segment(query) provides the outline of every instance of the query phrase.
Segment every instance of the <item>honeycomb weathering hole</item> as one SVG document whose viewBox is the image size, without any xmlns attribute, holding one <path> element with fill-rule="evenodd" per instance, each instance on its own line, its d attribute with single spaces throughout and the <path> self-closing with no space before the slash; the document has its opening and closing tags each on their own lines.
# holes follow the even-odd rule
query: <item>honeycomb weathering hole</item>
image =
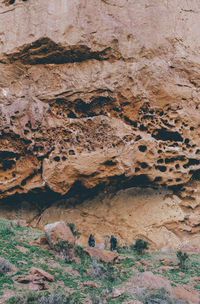
<svg viewBox="0 0 200 304">
<path fill-rule="evenodd" d="M 145 169 L 146 168 L 148 167 L 148 164 L 144 162 L 140 164 L 141 168 Z"/>
<path fill-rule="evenodd" d="M 69 150 L 69 155 L 75 155 L 75 154 L 74 150 Z"/>
<path fill-rule="evenodd" d="M 158 140 L 166 141 L 170 140 L 168 141 L 173 141 L 182 142 L 183 140 L 182 136 L 177 132 L 175 132 L 169 131 L 164 128 L 160 129 L 158 129 L 153 132 L 152 137 L 153 137 Z"/>
<path fill-rule="evenodd" d="M 116 162 L 114 162 L 111 160 L 106 160 L 108 161 L 104 162 L 104 165 L 111 166 L 117 165 L 116 164 Z"/>
<path fill-rule="evenodd" d="M 166 172 L 167 169 L 166 166 L 156 166 L 155 168 L 161 171 L 162 172 Z"/>
<path fill-rule="evenodd" d="M 60 160 L 60 158 L 61 157 L 58 156 L 54 157 L 54 160 L 57 162 L 61 161 Z"/>
<path fill-rule="evenodd" d="M 145 145 L 141 145 L 137 148 L 142 152 L 145 152 L 147 148 Z"/>
</svg>

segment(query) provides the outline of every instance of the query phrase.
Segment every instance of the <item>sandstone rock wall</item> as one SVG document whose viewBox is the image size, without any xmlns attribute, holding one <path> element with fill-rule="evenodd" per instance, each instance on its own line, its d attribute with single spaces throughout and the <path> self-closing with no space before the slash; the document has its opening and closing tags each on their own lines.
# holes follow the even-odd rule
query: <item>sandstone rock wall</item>
<svg viewBox="0 0 200 304">
<path fill-rule="evenodd" d="M 50 190 L 65 195 L 77 181 L 87 188 L 92 188 L 100 184 L 109 184 L 116 178 L 124 179 L 131 186 L 137 186 L 138 179 L 145 184 L 161 187 L 186 185 L 192 178 L 196 180 L 194 187 L 198 187 L 200 164 L 200 100 L 199 96 L 200 80 L 199 69 L 200 65 L 199 52 L 200 3 L 196 0 L 150 0 L 135 1 L 127 0 L 44 0 L 10 1 L 0 1 L 0 185 L 0 199 L 19 193 L 28 193 L 36 189 Z M 199 204 L 194 209 L 198 212 Z"/>
</svg>

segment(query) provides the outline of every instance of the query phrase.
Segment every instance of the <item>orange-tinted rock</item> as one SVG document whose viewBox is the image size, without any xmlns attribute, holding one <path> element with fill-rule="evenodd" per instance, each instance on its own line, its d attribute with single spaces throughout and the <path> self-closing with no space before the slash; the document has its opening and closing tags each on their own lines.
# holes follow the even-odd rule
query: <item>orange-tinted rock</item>
<svg viewBox="0 0 200 304">
<path fill-rule="evenodd" d="M 139 267 L 143 266 L 142 265 L 142 263 L 138 261 L 134 263 L 136 264 L 135 265 Z"/>
<path fill-rule="evenodd" d="M 149 263 L 144 260 L 145 259 L 140 259 L 140 263 L 144 266 L 149 266 Z"/>
<path fill-rule="evenodd" d="M 92 281 L 86 281 L 88 282 L 84 282 L 83 285 L 84 286 L 92 288 L 99 288 L 99 285 L 96 283 Z"/>
<path fill-rule="evenodd" d="M 45 235 L 42 235 L 39 239 L 38 241 L 40 245 L 44 245 L 48 244 L 47 240 Z"/>
<path fill-rule="evenodd" d="M 111 251 L 103 250 L 95 248 L 85 248 L 84 251 L 85 252 L 92 258 L 94 258 L 107 263 L 112 263 L 117 259 L 118 255 L 119 254 L 115 251 Z"/>
<path fill-rule="evenodd" d="M 29 274 L 36 275 L 37 275 L 42 278 L 48 281 L 53 282 L 55 280 L 53 275 L 50 274 L 42 269 L 34 267 L 32 267 L 29 272 L 31 273 Z"/>
<path fill-rule="evenodd" d="M 168 259 L 160 259 L 160 260 L 162 264 L 162 265 L 166 266 L 173 265 L 173 261 Z"/>
<path fill-rule="evenodd" d="M 45 231 L 46 239 L 50 246 L 53 246 L 59 242 L 57 241 L 64 241 L 73 246 L 75 245 L 75 239 L 70 229 L 65 223 L 64 221 L 60 221 L 62 222 L 57 222 L 50 224 L 46 225 L 44 229 Z"/>
</svg>

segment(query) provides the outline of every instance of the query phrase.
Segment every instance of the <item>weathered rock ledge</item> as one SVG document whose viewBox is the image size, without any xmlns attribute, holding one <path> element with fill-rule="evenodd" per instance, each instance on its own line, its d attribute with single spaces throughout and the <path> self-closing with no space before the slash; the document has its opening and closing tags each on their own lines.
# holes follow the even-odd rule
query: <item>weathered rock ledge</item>
<svg viewBox="0 0 200 304">
<path fill-rule="evenodd" d="M 191 185 L 190 181 L 194 180 L 192 191 L 198 191 L 200 166 L 200 72 L 199 47 L 200 5 L 198 1 L 176 0 L 172 3 L 165 0 L 150 1 L 104 0 L 72 0 L 26 1 L 17 0 L 13 1 L 1 1 L 0 6 L 0 177 L 0 198 L 4 199 L 17 193 L 21 194 L 41 190 L 45 191 L 50 190 L 65 196 L 77 182 L 89 190 L 100 184 L 108 185 L 117 179 L 131 187 L 142 185 L 167 188 L 176 186 Z M 197 220 L 200 210 L 198 199 L 185 195 L 184 217 L 180 221 L 184 222 L 191 210 Z M 199 221 L 195 220 L 195 232 L 199 231 Z"/>
</svg>

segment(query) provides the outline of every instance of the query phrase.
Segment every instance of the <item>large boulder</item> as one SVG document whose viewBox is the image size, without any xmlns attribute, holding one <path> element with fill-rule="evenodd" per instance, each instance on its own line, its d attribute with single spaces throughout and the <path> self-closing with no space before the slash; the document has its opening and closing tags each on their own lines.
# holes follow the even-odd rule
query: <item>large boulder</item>
<svg viewBox="0 0 200 304">
<path fill-rule="evenodd" d="M 173 288 L 173 290 L 172 295 L 177 299 L 187 302 L 191 304 L 199 304 L 200 299 L 198 294 L 197 292 L 193 290 L 189 290 L 184 286 L 182 286 L 178 284 L 177 286 Z"/>
<path fill-rule="evenodd" d="M 7 260 L 1 257 L 0 258 L 0 275 L 10 274 L 10 275 L 15 273 L 19 270 L 16 267 Z"/>
<path fill-rule="evenodd" d="M 53 249 L 58 242 L 59 241 L 63 241 L 68 243 L 73 246 L 75 245 L 75 239 L 70 228 L 68 227 L 64 221 L 59 221 L 61 222 L 57 222 L 50 224 L 49 224 L 44 227 L 46 238 L 49 244 Z"/>
<path fill-rule="evenodd" d="M 45 230 L 46 239 L 50 247 L 57 252 L 58 252 L 59 257 L 63 259 L 64 260 L 71 260 L 74 256 L 75 239 L 70 228 L 66 225 L 64 221 L 60 221 L 62 222 L 57 222 L 50 224 L 46 225 L 44 230 Z"/>
<path fill-rule="evenodd" d="M 118 257 L 118 253 L 115 251 L 111 251 L 103 250 L 96 248 L 85 248 L 84 251 L 85 252 L 92 258 L 94 258 L 103 262 L 108 263 L 113 263 Z"/>
<path fill-rule="evenodd" d="M 150 289 L 159 289 L 163 288 L 169 292 L 170 293 L 172 293 L 172 288 L 169 280 L 160 275 L 155 274 L 151 273 L 153 272 L 147 271 L 137 275 L 135 278 L 135 282 L 137 286 L 142 287 L 146 287 Z"/>
<path fill-rule="evenodd" d="M 171 282 L 162 276 L 157 274 L 153 274 L 153 273 L 149 271 L 138 274 L 134 279 L 134 284 L 139 287 L 145 287 L 151 290 L 164 288 L 170 295 L 176 299 L 181 300 L 187 302 L 191 304 L 198 304 L 199 302 L 199 297 L 197 292 L 192 289 L 188 289 L 188 287 L 187 286 L 183 286 L 179 284 L 175 287 L 172 287 Z"/>
</svg>

